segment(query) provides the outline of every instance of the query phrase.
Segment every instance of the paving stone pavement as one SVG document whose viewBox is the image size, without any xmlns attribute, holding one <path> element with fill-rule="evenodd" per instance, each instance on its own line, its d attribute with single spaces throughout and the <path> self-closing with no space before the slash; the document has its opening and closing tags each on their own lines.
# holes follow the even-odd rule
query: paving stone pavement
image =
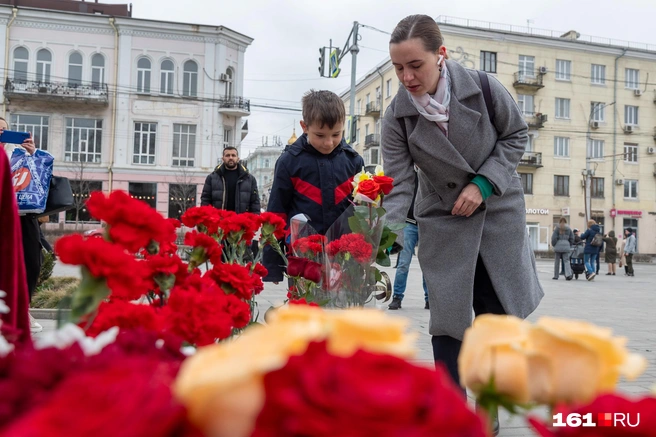
<svg viewBox="0 0 656 437">
<path fill-rule="evenodd" d="M 619 391 L 631 395 L 647 394 L 656 382 L 656 264 L 635 264 L 635 277 L 625 277 L 622 270 L 617 276 L 606 276 L 606 266 L 602 264 L 600 274 L 590 283 L 583 278 L 566 282 L 562 275 L 559 280 L 553 280 L 553 260 L 538 260 L 537 264 L 539 276 L 546 295 L 537 310 L 529 318 L 532 322 L 545 315 L 584 320 L 613 329 L 614 334 L 629 337 L 628 349 L 646 356 L 649 362 L 648 370 L 635 381 L 620 381 Z M 407 317 L 411 323 L 411 329 L 419 333 L 417 362 L 426 365 L 432 365 L 432 350 L 428 331 L 429 311 L 424 309 L 423 291 L 421 285 L 421 273 L 417 259 L 413 257 L 402 310 L 389 311 L 386 304 L 380 308 L 396 316 Z M 518 417 L 511 417 L 501 411 L 501 436 L 535 436 L 524 420 Z M 276 306 L 282 303 L 286 294 L 285 286 L 267 283 L 257 302 L 262 313 L 272 305 Z M 54 275 L 77 275 L 77 271 L 67 266 L 56 266 Z M 44 331 L 55 329 L 54 321 L 43 320 Z M 534 414 L 547 419 L 546 409 L 536 410 Z M 394 268 L 384 269 L 393 281 Z"/>
</svg>

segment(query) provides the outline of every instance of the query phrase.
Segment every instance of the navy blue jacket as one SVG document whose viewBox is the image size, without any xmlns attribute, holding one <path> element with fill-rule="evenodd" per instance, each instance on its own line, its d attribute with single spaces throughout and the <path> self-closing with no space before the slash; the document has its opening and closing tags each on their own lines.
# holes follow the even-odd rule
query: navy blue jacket
<svg viewBox="0 0 656 437">
<path fill-rule="evenodd" d="M 596 234 L 600 233 L 600 226 L 595 224 L 590 227 L 586 232 L 581 235 L 581 239 L 585 241 L 585 245 L 584 254 L 598 254 L 600 250 L 600 246 L 592 246 L 591 244 Z"/>
<path fill-rule="evenodd" d="M 364 159 L 343 140 L 330 154 L 325 155 L 319 152 L 308 143 L 307 134 L 302 134 L 295 143 L 285 150 L 276 163 L 273 183 L 266 212 L 277 213 L 289 224 L 289 219 L 298 214 L 304 214 L 308 217 L 310 226 L 320 234 L 325 234 L 330 227 L 350 205 L 353 177 L 364 168 Z M 268 247 L 264 254 L 263 264 L 270 271 L 265 281 L 282 281 L 282 260 Z"/>
</svg>

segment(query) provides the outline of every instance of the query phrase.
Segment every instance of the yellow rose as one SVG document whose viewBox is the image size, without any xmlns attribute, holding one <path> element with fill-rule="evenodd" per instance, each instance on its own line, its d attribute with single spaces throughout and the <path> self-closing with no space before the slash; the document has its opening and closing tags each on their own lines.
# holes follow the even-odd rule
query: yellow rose
<svg viewBox="0 0 656 437">
<path fill-rule="evenodd" d="M 473 327 L 466 331 L 459 359 L 460 383 L 478 393 L 493 379 L 496 392 L 507 396 L 520 403 L 536 402 L 545 404 L 587 402 L 600 393 L 614 390 L 620 374 L 632 380 L 645 370 L 647 362 L 643 357 L 628 352 L 625 347 L 627 340 L 621 337 L 613 337 L 610 329 L 597 327 L 591 323 L 544 317 L 534 325 L 512 316 L 483 315 L 475 319 Z"/>
<path fill-rule="evenodd" d="M 303 353 L 310 342 L 327 340 L 330 351 L 336 355 L 349 356 L 359 349 L 411 358 L 415 352 L 414 344 L 415 336 L 405 333 L 407 322 L 376 310 L 355 309 L 339 311 L 324 311 L 319 308 L 302 305 L 293 305 L 273 312 L 268 318 L 268 325 L 250 327 L 236 340 L 200 348 L 195 355 L 185 360 L 174 385 L 174 394 L 187 407 L 190 420 L 208 436 L 225 437 L 245 437 L 251 434 L 255 421 L 264 403 L 265 395 L 262 382 L 265 374 L 284 366 L 290 356 Z"/>
</svg>

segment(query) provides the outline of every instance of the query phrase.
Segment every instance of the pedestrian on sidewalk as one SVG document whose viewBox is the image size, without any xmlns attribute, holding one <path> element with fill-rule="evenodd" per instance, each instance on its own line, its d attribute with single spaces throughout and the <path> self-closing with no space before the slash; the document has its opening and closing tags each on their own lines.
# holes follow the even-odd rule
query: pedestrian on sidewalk
<svg viewBox="0 0 656 437">
<path fill-rule="evenodd" d="M 581 236 L 582 241 L 585 240 L 584 257 L 584 261 L 586 269 L 586 277 L 588 281 L 592 281 L 596 275 L 596 259 L 599 254 L 599 248 L 601 245 L 602 236 L 596 237 L 600 232 L 601 229 L 594 219 L 587 222 L 588 228 Z"/>
<path fill-rule="evenodd" d="M 625 231 L 626 241 L 624 251 L 626 259 L 626 266 L 627 276 L 634 277 L 633 260 L 633 256 L 637 251 L 637 241 L 632 228 L 626 228 Z"/>
<path fill-rule="evenodd" d="M 608 271 L 607 275 L 616 275 L 617 249 L 617 244 L 618 240 L 615 236 L 615 233 L 612 229 L 607 236 L 604 236 L 605 250 L 605 261 L 608 266 Z"/>
<path fill-rule="evenodd" d="M 567 221 L 564 217 L 559 220 L 559 226 L 555 228 L 552 236 L 551 243 L 555 253 L 554 260 L 554 280 L 559 280 L 559 268 L 561 263 L 563 263 L 566 281 L 572 280 L 573 274 L 570 263 L 570 256 L 572 248 L 574 244 L 574 234 L 571 229 L 567 224 Z"/>
<path fill-rule="evenodd" d="M 399 255 L 397 269 L 395 275 L 393 290 L 393 299 L 388 308 L 391 310 L 396 310 L 401 309 L 402 301 L 403 300 L 410 266 L 418 240 L 418 229 L 414 214 L 415 199 L 413 198 L 406 220 L 406 225 L 403 230 L 404 236 L 404 245 L 402 250 Z M 422 283 L 424 292 L 425 304 L 425 309 L 429 309 L 428 293 L 424 277 L 422 273 Z M 417 180 L 415 177 L 415 197 L 417 189 Z"/>
</svg>

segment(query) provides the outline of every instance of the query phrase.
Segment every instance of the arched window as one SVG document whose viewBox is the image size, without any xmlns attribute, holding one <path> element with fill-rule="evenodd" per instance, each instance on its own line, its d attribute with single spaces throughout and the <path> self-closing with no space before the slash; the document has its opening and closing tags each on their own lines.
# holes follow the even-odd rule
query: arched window
<svg viewBox="0 0 656 437">
<path fill-rule="evenodd" d="M 197 97 L 198 77 L 198 66 L 195 61 L 188 60 L 190 61 L 185 62 L 183 70 L 184 75 L 183 78 L 183 96 Z"/>
<path fill-rule="evenodd" d="M 143 57 L 138 59 L 137 66 L 137 93 L 150 93 L 151 87 L 151 61 L 147 58 Z"/>
<path fill-rule="evenodd" d="M 234 71 L 232 68 L 228 68 L 226 71 L 227 80 L 225 86 L 225 97 L 230 99 L 233 95 L 233 81 Z"/>
<path fill-rule="evenodd" d="M 91 62 L 92 70 L 92 86 L 95 88 L 99 88 L 105 84 L 105 59 L 103 55 L 99 53 L 97 53 L 92 56 Z"/>
<path fill-rule="evenodd" d="M 69 55 L 68 70 L 68 85 L 72 87 L 78 86 L 82 84 L 83 60 L 82 55 L 78 52 L 74 52 Z"/>
<path fill-rule="evenodd" d="M 14 77 L 15 81 L 23 83 L 27 81 L 28 73 L 28 68 L 29 54 L 28 50 L 24 47 L 17 47 L 14 51 Z"/>
<path fill-rule="evenodd" d="M 167 59 L 167 60 L 162 61 L 161 66 L 160 91 L 161 94 L 174 95 L 174 76 L 175 78 L 174 69 L 174 65 L 172 61 Z"/>
<path fill-rule="evenodd" d="M 52 56 L 51 52 L 46 49 L 42 49 L 37 52 L 36 77 L 37 82 L 44 83 L 49 83 L 51 78 Z"/>
</svg>

